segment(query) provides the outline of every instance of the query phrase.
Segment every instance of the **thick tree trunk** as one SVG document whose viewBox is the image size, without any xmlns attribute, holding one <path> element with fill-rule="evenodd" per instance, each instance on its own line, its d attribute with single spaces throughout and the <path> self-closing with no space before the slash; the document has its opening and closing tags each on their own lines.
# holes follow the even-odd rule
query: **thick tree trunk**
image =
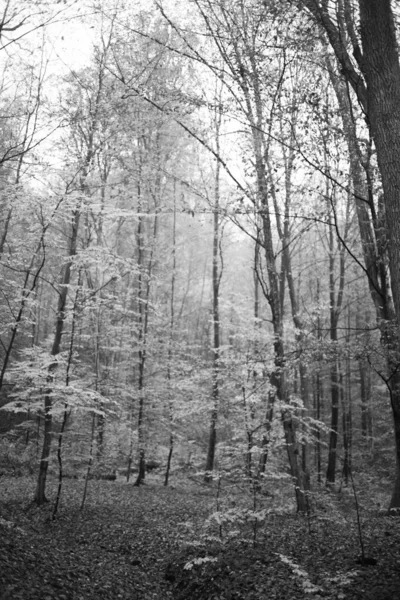
<svg viewBox="0 0 400 600">
<path fill-rule="evenodd" d="M 390 0 L 359 0 L 361 35 L 364 54 L 362 64 L 368 92 L 368 117 L 377 152 L 377 158 L 382 178 L 389 248 L 391 281 L 397 318 L 400 323 L 400 168 L 400 69 L 395 27 Z"/>
<path fill-rule="evenodd" d="M 377 152 L 377 158 L 382 179 L 388 236 L 388 243 L 391 284 L 398 328 L 394 347 L 392 344 L 393 363 L 398 363 L 399 358 L 400 306 L 400 136 L 400 69 L 395 27 L 390 0 L 359 0 L 360 12 L 360 27 L 363 50 L 362 68 L 367 86 L 368 98 L 368 117 Z M 397 465 L 396 482 L 389 509 L 400 509 L 400 378 L 395 370 L 391 381 L 391 401 L 394 423 Z"/>
</svg>

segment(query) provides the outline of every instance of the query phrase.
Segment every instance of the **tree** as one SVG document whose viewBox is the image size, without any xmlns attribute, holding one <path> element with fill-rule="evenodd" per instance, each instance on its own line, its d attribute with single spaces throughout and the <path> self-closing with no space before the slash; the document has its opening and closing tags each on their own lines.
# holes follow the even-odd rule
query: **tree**
<svg viewBox="0 0 400 600">
<path fill-rule="evenodd" d="M 219 161 L 216 160 L 213 211 L 213 241 L 212 264 L 212 379 L 212 401 L 213 405 L 211 410 L 209 435 L 207 455 L 205 469 L 205 481 L 209 482 L 211 479 L 211 473 L 214 468 L 215 453 L 217 440 L 217 427 L 220 399 L 220 370 L 221 366 L 220 351 L 221 341 L 220 336 L 221 332 L 220 315 L 220 286 L 222 274 L 221 261 L 220 202 L 220 186 L 221 188 L 220 175 L 221 167 Z M 220 135 L 222 116 L 222 103 L 221 94 L 219 94 L 215 111 L 214 121 L 215 133 L 215 148 L 218 155 L 220 154 Z"/>
<path fill-rule="evenodd" d="M 103 53 L 100 57 L 99 66 L 93 89 L 89 82 L 88 89 L 92 94 L 88 101 L 88 118 L 82 119 L 82 105 L 78 107 L 77 115 L 72 116 L 72 140 L 76 144 L 77 162 L 77 171 L 71 182 L 67 185 L 66 194 L 70 194 L 74 199 L 71 209 L 71 213 L 67 236 L 67 257 L 59 286 L 54 337 L 50 353 L 52 360 L 48 368 L 47 387 L 44 396 L 44 437 L 37 486 L 35 494 L 35 501 L 39 506 L 46 502 L 45 492 L 52 437 L 52 423 L 53 393 L 52 386 L 57 368 L 67 314 L 67 303 L 75 260 L 78 249 L 79 230 L 85 196 L 89 196 L 87 180 L 99 147 L 98 137 L 104 93 L 105 65 L 108 47 L 106 46 Z"/>
<path fill-rule="evenodd" d="M 386 324 L 381 321 L 382 334 L 389 353 L 389 365 L 388 384 L 393 415 L 396 450 L 396 481 L 389 509 L 400 509 L 400 379 L 398 375 L 400 322 L 400 273 L 398 267 L 400 259 L 400 206 L 397 193 L 400 188 L 400 172 L 397 167 L 400 159 L 400 68 L 395 24 L 390 0 L 358 0 L 360 36 L 354 14 L 356 9 L 349 0 L 337 0 L 330 10 L 327 3 L 316 0 L 302 0 L 301 4 L 308 10 L 328 39 L 345 80 L 352 89 L 363 111 L 376 149 L 377 159 L 382 180 L 384 210 L 389 256 L 390 282 L 394 305 L 394 313 L 387 316 Z"/>
</svg>

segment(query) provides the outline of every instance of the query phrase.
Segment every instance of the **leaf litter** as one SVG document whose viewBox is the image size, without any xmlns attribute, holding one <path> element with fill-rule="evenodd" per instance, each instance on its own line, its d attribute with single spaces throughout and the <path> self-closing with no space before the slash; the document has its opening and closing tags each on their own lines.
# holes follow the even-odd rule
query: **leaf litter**
<svg viewBox="0 0 400 600">
<path fill-rule="evenodd" d="M 215 531 L 211 531 L 209 517 L 215 509 L 215 489 L 183 482 L 175 488 L 150 483 L 138 488 L 119 482 L 91 481 L 85 509 L 81 512 L 82 481 L 65 482 L 59 514 L 52 520 L 52 502 L 40 509 L 30 502 L 35 484 L 31 478 L 4 478 L 0 479 L 0 600 L 221 600 L 301 600 L 305 599 L 358 600 L 400 600 L 400 520 L 381 514 L 363 514 L 366 547 L 376 560 L 374 566 L 359 562 L 360 551 L 354 515 L 327 519 L 317 513 L 310 516 L 269 512 L 263 524 L 257 523 L 257 538 L 252 533 L 252 526 L 248 523 L 221 533 L 220 524 L 214 522 Z M 56 482 L 48 487 L 50 500 L 54 497 Z"/>
</svg>

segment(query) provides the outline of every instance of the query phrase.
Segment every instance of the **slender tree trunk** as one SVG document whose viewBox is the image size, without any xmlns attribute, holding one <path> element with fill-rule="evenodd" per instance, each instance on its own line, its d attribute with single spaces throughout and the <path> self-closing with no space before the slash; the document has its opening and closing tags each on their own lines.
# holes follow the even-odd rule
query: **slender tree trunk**
<svg viewBox="0 0 400 600">
<path fill-rule="evenodd" d="M 41 71 L 39 78 L 36 83 L 37 85 L 36 96 L 32 96 L 33 89 L 31 85 L 27 107 L 31 106 L 26 114 L 26 121 L 24 125 L 24 129 L 22 135 L 22 140 L 18 143 L 19 149 L 19 155 L 16 166 L 14 183 L 17 185 L 21 182 L 21 175 L 26 154 L 31 150 L 33 140 L 38 124 L 38 118 L 41 105 L 41 93 L 44 73 Z M 12 204 L 8 208 L 3 230 L 0 240 L 0 256 L 3 255 L 5 245 L 13 213 Z"/>
<path fill-rule="evenodd" d="M 323 399 L 322 385 L 321 378 L 319 372 L 317 372 L 316 377 L 314 394 L 314 407 L 315 417 L 319 423 L 321 421 L 322 397 Z M 319 426 L 318 426 L 316 434 L 315 449 L 315 460 L 317 475 L 317 480 L 320 485 L 322 482 L 322 468 L 321 445 L 321 430 Z"/>
<path fill-rule="evenodd" d="M 298 102 L 296 91 L 293 91 L 291 106 L 292 123 L 289 138 L 289 149 L 285 143 L 281 148 L 285 173 L 285 199 L 283 223 L 280 214 L 280 210 L 275 190 L 273 170 L 268 161 L 268 168 L 269 178 L 272 184 L 272 189 L 271 193 L 274 205 L 277 224 L 277 231 L 281 242 L 282 250 L 281 281 L 281 304 L 283 308 L 284 296 L 284 277 L 286 279 L 290 302 L 292 317 L 296 330 L 296 341 L 301 353 L 301 349 L 305 336 L 305 326 L 300 313 L 300 308 L 293 275 L 291 249 L 291 229 L 290 216 L 292 201 L 292 178 L 295 155 Z M 310 489 L 309 443 L 307 441 L 307 428 L 305 418 L 309 412 L 310 406 L 310 383 L 307 365 L 304 361 L 300 359 L 299 369 L 300 381 L 300 394 L 303 402 L 301 426 L 305 434 L 301 449 L 301 464 L 303 484 L 306 490 Z M 282 122 L 280 122 L 282 141 L 286 136 Z"/>
<path fill-rule="evenodd" d="M 53 219 L 57 213 L 62 201 L 61 199 L 56 205 L 53 211 L 52 216 L 48 223 L 43 225 L 39 241 L 33 253 L 29 266 L 26 271 L 24 280 L 19 309 L 15 316 L 14 323 L 12 329 L 11 335 L 6 348 L 2 366 L 0 372 L 0 391 L 3 385 L 4 379 L 17 335 L 19 328 L 24 316 L 27 303 L 29 299 L 36 291 L 38 285 L 41 272 L 44 267 L 46 258 L 45 247 L 46 234 Z M 39 263 L 34 271 L 35 264 L 37 263 L 37 258 L 41 255 Z"/>
<path fill-rule="evenodd" d="M 69 259 L 64 269 L 63 279 L 59 293 L 57 310 L 55 334 L 51 351 L 51 356 L 55 359 L 49 367 L 47 380 L 48 388 L 45 394 L 44 403 L 44 438 L 41 458 L 39 468 L 39 475 L 34 499 L 38 506 L 42 505 L 46 500 L 45 491 L 48 467 L 50 455 L 52 436 L 52 386 L 58 365 L 56 357 L 60 354 L 63 330 L 66 316 L 66 308 L 68 291 L 71 280 L 72 261 L 76 254 L 80 215 L 80 209 L 74 210 L 68 255 Z"/>
<path fill-rule="evenodd" d="M 212 310 L 213 320 L 212 370 L 212 406 L 210 418 L 208 445 L 204 481 L 209 482 L 212 478 L 212 472 L 214 469 L 215 455 L 217 438 L 217 428 L 219 408 L 219 382 L 220 360 L 219 356 L 220 350 L 220 326 L 219 303 L 219 291 L 222 272 L 220 272 L 220 216 L 219 212 L 220 204 L 220 162 L 217 161 L 216 166 L 214 190 L 213 225 L 213 253 L 212 272 L 213 306 Z M 220 151 L 220 130 L 222 118 L 222 106 L 220 105 L 215 116 L 215 129 L 216 151 L 219 156 Z"/>
<path fill-rule="evenodd" d="M 266 167 L 268 162 L 269 142 L 264 132 L 269 129 L 266 123 L 265 102 L 263 91 L 263 78 L 257 59 L 258 50 L 255 46 L 258 30 L 262 23 L 262 17 L 252 20 L 250 12 L 245 10 L 242 4 L 237 11 L 232 5 L 232 15 L 225 3 L 219 3 L 218 8 L 221 12 L 221 20 L 213 18 L 214 7 L 209 15 L 206 8 L 211 8 L 210 2 L 205 6 L 197 0 L 196 5 L 204 19 L 207 29 L 214 40 L 218 40 L 217 44 L 224 66 L 237 85 L 242 95 L 241 104 L 250 128 L 253 148 L 253 158 L 256 176 L 257 194 L 255 206 L 262 222 L 262 243 L 269 289 L 263 289 L 270 307 L 274 342 L 274 356 L 275 368 L 270 378 L 272 385 L 275 389 L 276 398 L 280 401 L 282 409 L 282 420 L 291 471 L 293 478 L 299 511 L 306 510 L 306 500 L 304 492 L 304 485 L 299 458 L 299 450 L 296 437 L 296 429 L 291 412 L 288 408 L 288 392 L 285 377 L 285 355 L 283 341 L 283 321 L 282 300 L 285 288 L 284 278 L 278 267 L 274 246 L 270 210 L 269 187 L 266 175 Z M 272 128 L 274 109 L 269 116 Z M 229 44 L 225 44 L 225 39 L 229 39 Z"/>
<path fill-rule="evenodd" d="M 144 480 L 146 471 L 145 456 L 145 426 L 144 419 L 145 403 L 144 392 L 145 394 L 144 384 L 145 366 L 147 351 L 146 345 L 147 341 L 147 324 L 148 298 L 146 298 L 146 288 L 144 280 L 145 272 L 145 236 L 143 218 L 140 214 L 138 220 L 137 242 L 138 244 L 138 292 L 137 296 L 138 306 L 138 360 L 137 364 L 138 370 L 137 390 L 138 394 L 138 415 L 137 419 L 138 441 L 138 474 L 134 486 L 140 486 Z M 142 209 L 141 202 L 141 192 L 139 188 L 138 196 L 139 200 L 138 211 L 140 213 Z"/>
<path fill-rule="evenodd" d="M 343 458 L 343 479 L 346 485 L 348 485 L 351 478 L 352 460 L 352 407 L 351 384 L 350 359 L 346 357 L 346 369 L 345 382 L 343 382 L 343 377 L 341 377 L 341 390 L 340 390 L 342 409 L 343 448 L 344 453 Z"/>
<path fill-rule="evenodd" d="M 170 302 L 170 325 L 167 367 L 168 395 L 169 427 L 170 427 L 169 444 L 169 449 L 164 481 L 164 486 L 168 485 L 174 446 L 174 420 L 171 384 L 171 368 L 173 357 L 173 346 L 175 327 L 175 298 L 176 268 L 177 265 L 176 260 L 176 182 L 174 179 L 173 198 L 173 212 L 172 235 L 172 270 L 171 279 Z"/>
<path fill-rule="evenodd" d="M 337 449 L 339 418 L 339 378 L 337 348 L 337 342 L 338 308 L 336 298 L 335 273 L 334 242 L 333 225 L 329 224 L 329 282 L 330 304 L 330 338 L 333 356 L 331 360 L 330 375 L 331 399 L 331 419 L 328 454 L 328 461 L 326 477 L 327 484 L 334 484 L 336 473 Z"/>
<path fill-rule="evenodd" d="M 372 457 L 373 447 L 372 423 L 371 400 L 372 402 L 371 389 L 371 370 L 367 358 L 360 357 L 358 361 L 358 368 L 360 379 L 360 404 L 361 412 L 360 416 L 361 434 L 363 442 L 369 448 Z M 356 324 L 357 336 L 361 343 L 368 347 L 370 344 L 370 335 L 369 330 L 371 319 L 369 312 L 366 313 L 364 322 L 362 322 L 361 315 L 357 311 L 356 320 Z"/>
<path fill-rule="evenodd" d="M 57 357 L 60 351 L 65 322 L 68 291 L 71 281 L 71 274 L 73 263 L 77 250 L 78 235 L 81 212 L 81 206 L 74 208 L 72 215 L 72 221 L 68 252 L 68 261 L 64 268 L 63 276 L 60 288 L 57 308 L 55 333 L 51 351 L 51 355 L 54 359 L 49 368 L 47 382 L 49 386 L 44 399 L 45 413 L 44 440 L 39 470 L 38 482 L 35 494 L 35 501 L 39 506 L 46 501 L 45 492 L 46 480 L 51 447 L 52 429 L 52 386 L 57 368 Z M 88 132 L 81 141 L 85 152 L 78 174 L 78 190 L 83 195 L 87 194 L 87 179 L 92 162 L 96 152 L 95 135 L 99 125 L 99 115 L 104 89 L 105 63 L 106 56 L 110 46 L 111 38 L 105 43 L 104 50 L 99 62 L 99 68 L 97 80 L 97 88 L 94 96 L 88 124 Z"/>
<path fill-rule="evenodd" d="M 138 474 L 134 485 L 139 486 L 144 482 L 146 471 L 146 433 L 145 412 L 146 408 L 145 399 L 145 371 L 147 356 L 147 348 L 150 308 L 151 279 L 154 265 L 154 255 L 158 230 L 158 219 L 157 206 L 155 204 L 151 238 L 147 237 L 144 217 L 139 216 L 137 235 L 138 251 L 138 293 L 137 297 L 138 307 L 138 383 L 137 387 L 139 400 L 137 424 L 138 428 Z M 138 190 L 138 212 L 142 211 L 141 170 L 140 171 Z M 159 171 L 156 178 L 154 199 L 157 199 L 159 193 L 160 179 Z M 151 244 L 148 250 L 147 244 Z"/>
<path fill-rule="evenodd" d="M 258 476 L 265 474 L 268 457 L 271 431 L 274 412 L 275 395 L 275 391 L 268 391 L 266 399 L 266 405 L 264 421 L 264 429 L 261 444 L 261 451 L 258 468 Z M 261 245 L 260 242 L 260 235 L 258 230 L 254 251 L 254 316 L 255 328 L 260 329 L 260 284 L 259 280 L 260 274 L 259 269 Z M 258 348 L 256 345 L 255 350 L 255 357 L 258 353 Z"/>
<path fill-rule="evenodd" d="M 331 403 L 331 418 L 328 453 L 328 462 L 326 476 L 326 480 L 327 484 L 331 484 L 335 483 L 336 472 L 337 450 L 339 419 L 339 374 L 337 357 L 332 358 L 332 364 L 330 370 Z M 331 341 L 335 340 L 336 329 L 331 329 Z"/>
<path fill-rule="evenodd" d="M 62 451 L 63 443 L 68 421 L 69 414 L 70 414 L 68 400 L 64 404 L 63 418 L 60 431 L 58 436 L 57 455 L 59 470 L 59 480 L 57 494 L 52 515 L 52 519 L 54 519 L 57 513 L 58 507 L 60 501 L 63 481 L 63 470 Z M 70 382 L 70 375 L 74 351 L 75 338 L 77 314 L 79 299 L 81 279 L 81 272 L 78 279 L 78 285 L 75 296 L 73 308 L 71 332 L 70 339 L 65 381 L 65 386 L 69 388 Z"/>
</svg>

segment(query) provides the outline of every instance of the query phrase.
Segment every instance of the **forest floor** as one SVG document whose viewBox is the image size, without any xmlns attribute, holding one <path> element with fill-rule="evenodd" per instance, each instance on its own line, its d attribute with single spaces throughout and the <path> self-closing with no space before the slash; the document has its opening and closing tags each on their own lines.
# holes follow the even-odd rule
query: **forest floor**
<svg viewBox="0 0 400 600">
<path fill-rule="evenodd" d="M 53 501 L 39 509 L 31 503 L 34 487 L 33 478 L 1 477 L 0 482 L 0 600 L 7 600 L 218 600 L 295 600 L 324 598 L 334 600 L 400 600 L 400 519 L 360 506 L 360 517 L 365 555 L 372 564 L 362 564 L 356 513 L 352 507 L 351 496 L 339 501 L 326 493 L 308 516 L 298 516 L 278 498 L 257 498 L 257 511 L 252 510 L 250 496 L 238 488 L 225 488 L 221 490 L 191 481 L 179 480 L 174 487 L 163 487 L 156 477 L 149 477 L 147 484 L 139 488 L 121 481 L 90 481 L 84 510 L 80 510 L 83 481 L 66 480 L 57 516 L 52 520 Z M 56 481 L 48 484 L 49 498 L 54 500 Z"/>
</svg>

